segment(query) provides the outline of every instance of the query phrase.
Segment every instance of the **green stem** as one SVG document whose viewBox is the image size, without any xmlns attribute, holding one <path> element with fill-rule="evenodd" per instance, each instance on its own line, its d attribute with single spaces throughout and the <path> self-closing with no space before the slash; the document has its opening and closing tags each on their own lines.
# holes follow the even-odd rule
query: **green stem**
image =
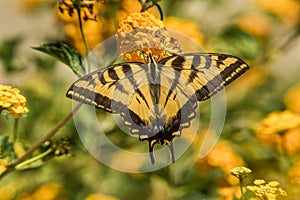
<svg viewBox="0 0 300 200">
<path fill-rule="evenodd" d="M 75 9 L 77 10 L 77 14 L 79 23 L 79 25 L 81 36 L 82 37 L 85 48 L 85 53 L 86 53 L 85 55 L 87 60 L 88 66 L 87 72 L 90 73 L 91 69 L 91 66 L 90 61 L 88 56 L 89 52 L 89 50 L 86 38 L 84 33 L 82 20 L 81 9 L 79 8 Z"/>
<path fill-rule="evenodd" d="M 66 123 L 80 107 L 83 104 L 77 104 L 70 113 L 67 114 L 62 120 L 57 123 L 55 127 L 51 130 L 43 137 L 34 144 L 20 157 L 13 163 L 9 166 L 12 167 L 13 167 L 19 164 L 25 160 L 27 156 L 28 156 L 32 153 L 40 146 L 46 141 L 50 138 Z"/>
<path fill-rule="evenodd" d="M 41 154 L 38 155 L 23 162 L 22 162 L 19 164 L 15 166 L 15 169 L 19 170 L 26 169 L 26 166 L 28 166 L 33 163 L 52 153 L 54 149 L 51 148 Z"/>
<path fill-rule="evenodd" d="M 13 136 L 12 140 L 13 138 L 13 143 L 17 141 L 18 135 L 18 128 L 19 120 L 17 119 L 16 118 L 14 122 L 13 132 Z"/>
<path fill-rule="evenodd" d="M 242 178 L 239 178 L 239 183 L 241 194 L 241 200 L 244 200 L 244 195 L 242 183 Z"/>
</svg>

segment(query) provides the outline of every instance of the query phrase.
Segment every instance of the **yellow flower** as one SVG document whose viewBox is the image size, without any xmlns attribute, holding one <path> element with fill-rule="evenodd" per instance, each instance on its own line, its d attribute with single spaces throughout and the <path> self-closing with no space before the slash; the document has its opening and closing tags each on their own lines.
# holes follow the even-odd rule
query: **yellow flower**
<svg viewBox="0 0 300 200">
<path fill-rule="evenodd" d="M 92 49 L 100 43 L 104 38 L 103 36 L 106 32 L 105 26 L 103 24 L 103 19 L 98 15 L 100 11 L 100 4 L 98 0 L 90 1 L 86 0 L 81 3 L 83 5 L 80 9 L 81 18 L 82 22 L 83 30 L 87 41 L 88 47 Z M 65 0 L 60 3 L 57 8 L 57 14 L 60 20 L 64 22 L 64 30 L 65 34 L 70 41 L 77 50 L 83 55 L 85 55 L 85 48 L 83 40 L 81 34 L 79 26 L 78 13 L 75 7 L 80 5 L 75 5 L 74 0 Z"/>
<path fill-rule="evenodd" d="M 135 0 L 122 0 L 121 3 L 121 9 L 117 12 L 116 17 L 117 20 L 119 21 L 124 19 L 129 15 L 132 13 L 139 13 L 141 11 L 142 7 L 141 3 L 139 1 Z M 154 15 L 156 18 L 160 18 L 160 15 L 156 8 L 151 8 L 147 10 L 147 11 Z"/>
<path fill-rule="evenodd" d="M 253 192 L 256 196 L 262 198 L 260 199 L 272 200 L 276 200 L 278 196 L 287 196 L 287 194 L 280 186 L 279 182 L 275 181 L 271 181 L 267 183 L 263 180 L 259 179 L 254 181 L 254 186 L 247 186 L 247 189 Z"/>
<path fill-rule="evenodd" d="M 181 52 L 180 46 L 176 39 L 171 37 L 168 32 L 164 27 L 164 23 L 149 12 L 146 11 L 141 13 L 131 13 L 128 17 L 123 20 L 119 21 L 118 34 L 118 44 L 120 52 L 124 55 L 124 58 L 128 61 L 132 61 L 147 62 L 148 57 L 149 53 L 155 60 L 159 60 L 165 57 L 172 55 L 172 53 Z"/>
<path fill-rule="evenodd" d="M 299 188 L 300 186 L 300 160 L 298 160 L 289 170 L 288 174 L 292 184 L 297 185 Z"/>
<path fill-rule="evenodd" d="M 201 168 L 199 172 L 200 176 L 202 172 L 206 173 L 205 168 L 218 167 L 225 172 L 226 176 L 226 180 L 232 185 L 238 184 L 239 181 L 234 177 L 230 175 L 231 169 L 232 169 L 236 166 L 241 166 L 245 165 L 245 164 L 241 156 L 238 155 L 231 147 L 230 143 L 225 141 L 221 141 L 216 144 L 208 155 L 203 159 L 198 160 L 199 168 Z"/>
<path fill-rule="evenodd" d="M 94 193 L 89 195 L 84 199 L 87 200 L 119 200 L 115 197 L 106 195 L 98 193 Z"/>
<path fill-rule="evenodd" d="M 287 25 L 289 26 L 293 26 L 298 23 L 300 12 L 300 5 L 298 1 L 296 0 L 256 0 L 257 3 L 262 9 L 274 14 L 280 19 Z"/>
<path fill-rule="evenodd" d="M 300 148 L 300 116 L 288 110 L 281 112 L 274 112 L 270 114 L 260 122 L 256 128 L 256 137 L 262 142 L 269 145 L 276 147 L 280 152 L 284 151 L 287 153 L 293 153 L 297 152 Z"/>
<path fill-rule="evenodd" d="M 29 200 L 27 199 L 34 200 L 40 200 L 41 198 L 44 200 L 66 200 L 66 199 L 63 194 L 63 188 L 60 184 L 49 182 L 51 183 L 47 183 L 41 186 L 32 192 L 30 193 L 23 193 L 16 199 L 19 200 Z"/>
<path fill-rule="evenodd" d="M 0 159 L 0 175 L 4 173 L 7 169 L 7 167 L 9 164 L 7 160 L 5 159 Z"/>
<path fill-rule="evenodd" d="M 288 91 L 285 95 L 284 100 L 286 107 L 290 110 L 297 113 L 300 113 L 300 83 L 297 84 L 288 90 Z"/>
<path fill-rule="evenodd" d="M 0 84 L 0 111 L 3 109 L 9 111 L 10 114 L 13 115 L 14 118 L 19 118 L 21 114 L 25 114 L 29 111 L 27 107 L 26 106 L 26 98 L 22 95 L 20 93 L 19 89 L 15 88 L 13 88 L 10 86 Z"/>
<path fill-rule="evenodd" d="M 237 26 L 244 31 L 257 37 L 260 38 L 264 39 L 265 38 L 270 34 L 273 27 L 272 28 L 272 23 L 270 17 L 264 14 L 260 13 L 250 13 L 242 16 L 237 19 Z"/>
<path fill-rule="evenodd" d="M 279 134 L 290 129 L 296 128 L 300 126 L 300 116 L 291 112 L 292 111 L 286 110 L 282 112 L 273 112 L 263 119 L 257 127 L 255 132 L 259 133 L 270 134 L 279 133 Z"/>
<path fill-rule="evenodd" d="M 241 195 L 241 194 L 239 186 L 232 186 L 228 187 L 220 187 L 218 188 L 218 192 L 220 196 L 218 199 L 219 200 L 232 200 L 234 195 L 236 197 L 242 196 Z"/>
<path fill-rule="evenodd" d="M 238 178 L 239 179 L 243 179 L 248 176 L 248 173 L 249 175 L 252 171 L 251 169 L 241 166 L 237 167 L 236 167 L 230 171 L 232 173 L 230 174 Z"/>
</svg>

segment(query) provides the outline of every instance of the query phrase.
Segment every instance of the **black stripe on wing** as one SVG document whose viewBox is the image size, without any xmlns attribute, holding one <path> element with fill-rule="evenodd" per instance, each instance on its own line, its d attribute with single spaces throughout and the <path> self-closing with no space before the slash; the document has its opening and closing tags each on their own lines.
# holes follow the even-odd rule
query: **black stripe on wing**
<svg viewBox="0 0 300 200">
<path fill-rule="evenodd" d="M 171 67 L 178 71 L 187 81 L 192 87 L 195 91 L 198 101 L 202 101 L 209 98 L 221 90 L 227 85 L 233 81 L 247 71 L 249 67 L 244 61 L 234 56 L 224 54 L 210 53 L 188 53 L 169 57 L 162 60 L 159 63 L 164 65 L 166 67 Z"/>
</svg>

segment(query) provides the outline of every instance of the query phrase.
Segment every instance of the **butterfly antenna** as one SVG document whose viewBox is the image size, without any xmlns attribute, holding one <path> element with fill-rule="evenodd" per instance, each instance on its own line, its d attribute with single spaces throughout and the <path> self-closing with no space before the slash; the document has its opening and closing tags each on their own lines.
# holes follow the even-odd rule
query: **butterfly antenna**
<svg viewBox="0 0 300 200">
<path fill-rule="evenodd" d="M 171 158 L 172 163 L 175 163 L 175 158 L 174 153 L 173 144 L 171 141 L 168 145 Z"/>
</svg>

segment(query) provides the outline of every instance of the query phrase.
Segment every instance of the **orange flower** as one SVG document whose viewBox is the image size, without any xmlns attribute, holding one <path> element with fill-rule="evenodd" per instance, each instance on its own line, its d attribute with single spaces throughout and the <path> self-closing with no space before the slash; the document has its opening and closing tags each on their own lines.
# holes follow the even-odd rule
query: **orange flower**
<svg viewBox="0 0 300 200">
<path fill-rule="evenodd" d="M 260 122 L 260 123 L 256 128 L 256 135 L 259 140 L 266 144 L 276 147 L 279 152 L 284 151 L 288 153 L 294 153 L 300 149 L 300 140 L 294 138 L 300 138 L 300 116 L 288 110 L 281 112 L 274 112 L 270 114 Z"/>
<path fill-rule="evenodd" d="M 289 170 L 288 174 L 292 183 L 298 186 L 300 186 L 300 160 L 298 160 Z"/>
<path fill-rule="evenodd" d="M 226 179 L 231 185 L 235 185 L 239 183 L 238 179 L 231 175 L 231 169 L 235 168 L 237 166 L 245 166 L 245 164 L 243 158 L 234 151 L 231 146 L 229 142 L 225 141 L 221 141 L 216 144 L 208 155 L 203 159 L 199 159 L 198 162 L 200 167 L 209 168 L 209 166 L 212 167 L 218 167 L 224 171 L 226 175 Z"/>
<path fill-rule="evenodd" d="M 115 197 L 106 195 L 98 193 L 94 193 L 89 195 L 84 199 L 87 200 L 119 200 Z"/>
<path fill-rule="evenodd" d="M 172 30 L 176 31 L 185 35 L 196 41 L 199 45 L 204 46 L 205 41 L 205 37 L 201 31 L 200 30 L 199 25 L 192 21 L 188 20 L 181 19 L 176 17 L 167 17 L 164 21 L 166 28 Z M 187 49 L 187 50 L 191 51 L 188 49 Z"/>
<path fill-rule="evenodd" d="M 119 21 L 118 36 L 118 44 L 120 52 L 124 55 L 124 58 L 128 61 L 144 62 L 148 62 L 148 55 L 150 54 L 155 60 L 159 60 L 163 58 L 171 55 L 176 52 L 181 52 L 180 47 L 177 41 L 169 35 L 168 31 L 164 27 L 164 23 L 149 12 L 146 11 L 141 13 L 131 13 L 128 17 L 123 20 Z"/>
<path fill-rule="evenodd" d="M 298 23 L 300 12 L 300 5 L 298 1 L 296 0 L 256 0 L 257 3 L 262 9 L 274 14 L 280 19 L 288 26 L 293 26 Z"/>
<path fill-rule="evenodd" d="M 219 200 L 232 200 L 234 195 L 236 197 L 242 196 L 241 195 L 241 194 L 239 186 L 232 186 L 228 187 L 220 187 L 218 188 L 218 192 L 220 196 L 218 199 Z"/>
<path fill-rule="evenodd" d="M 264 14 L 258 13 L 249 13 L 247 14 L 246 14 L 237 19 L 237 26 L 241 28 L 242 30 L 259 38 L 265 39 L 270 33 L 273 27 L 272 28 L 272 23 L 270 17 Z"/>
<path fill-rule="evenodd" d="M 27 199 L 34 200 L 40 200 L 41 198 L 44 200 L 64 200 L 66 199 L 62 193 L 62 186 L 56 183 L 47 183 L 41 186 L 31 193 L 24 193 L 20 195 L 17 199 L 18 200 L 29 200 Z"/>
</svg>

